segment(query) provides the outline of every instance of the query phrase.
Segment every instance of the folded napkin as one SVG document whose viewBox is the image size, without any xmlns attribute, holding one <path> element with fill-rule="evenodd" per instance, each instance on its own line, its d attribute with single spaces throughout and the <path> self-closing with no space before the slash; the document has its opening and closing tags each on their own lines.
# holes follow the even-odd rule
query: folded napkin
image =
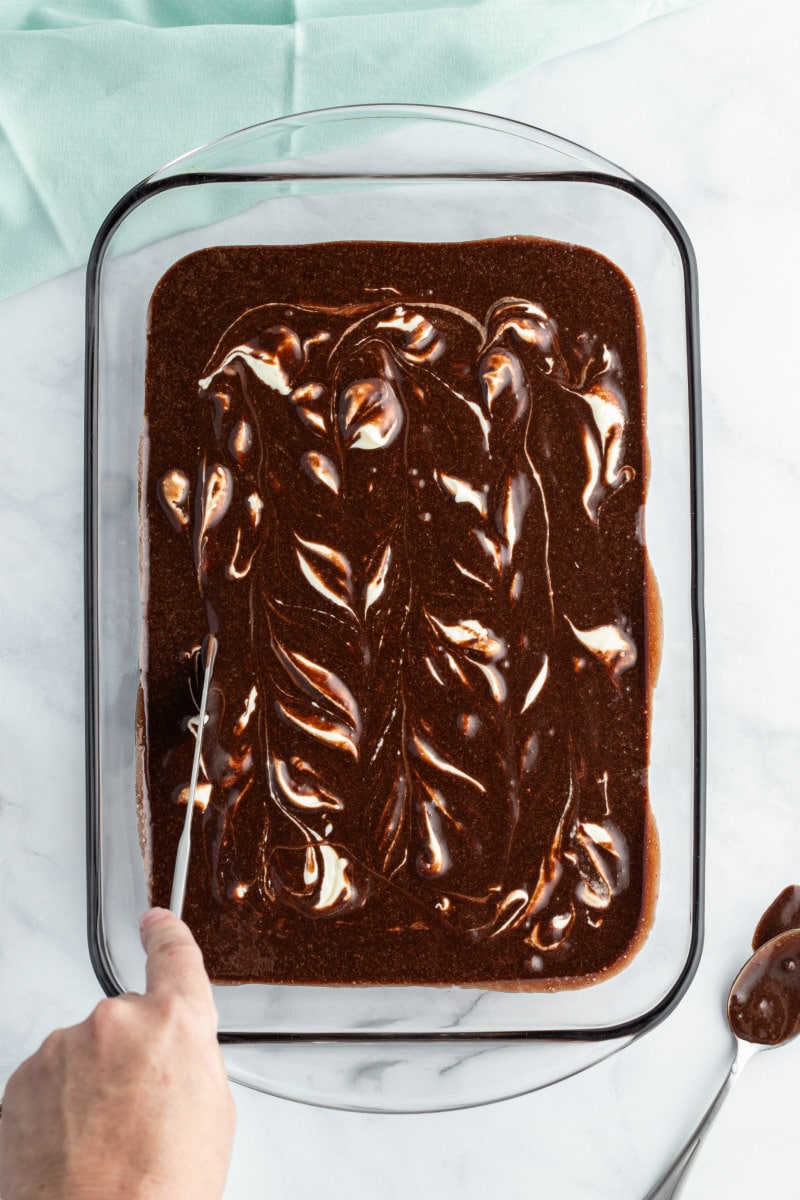
<svg viewBox="0 0 800 1200">
<path fill-rule="evenodd" d="M 2 0 L 0 7 L 0 297 L 85 263 L 96 230 L 113 203 L 139 180 L 179 154 L 240 127 L 292 112 L 334 105 L 373 102 L 455 104 L 547 58 L 618 35 L 645 20 L 689 5 L 695 0 L 51 0 Z"/>
</svg>

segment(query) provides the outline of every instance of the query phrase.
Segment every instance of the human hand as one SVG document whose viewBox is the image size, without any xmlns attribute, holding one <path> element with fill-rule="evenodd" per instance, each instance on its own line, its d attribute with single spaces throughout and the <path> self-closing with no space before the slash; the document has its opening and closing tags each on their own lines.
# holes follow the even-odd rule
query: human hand
<svg viewBox="0 0 800 1200">
<path fill-rule="evenodd" d="M 147 955 L 147 989 L 145 995 L 131 994 L 101 1001 L 84 1023 L 51 1033 L 37 1052 L 20 1066 L 7 1083 L 0 1126 L 0 1195 L 6 1200 L 109 1200 L 219 1200 L 224 1186 L 235 1127 L 235 1110 L 216 1036 L 217 1016 L 201 954 L 187 926 L 165 909 L 152 909 L 141 918 L 141 939 Z"/>
</svg>

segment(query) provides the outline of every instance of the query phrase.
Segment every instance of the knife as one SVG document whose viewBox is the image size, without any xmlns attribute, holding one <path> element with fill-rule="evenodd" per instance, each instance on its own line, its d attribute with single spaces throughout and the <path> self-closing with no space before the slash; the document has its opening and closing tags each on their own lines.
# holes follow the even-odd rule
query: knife
<svg viewBox="0 0 800 1200">
<path fill-rule="evenodd" d="M 184 824 L 177 850 L 170 902 L 170 911 L 182 917 L 191 847 L 191 825 L 198 779 L 210 681 L 212 674 L 218 646 L 217 640 L 213 634 L 209 633 L 204 640 L 201 650 L 204 672 L 196 738 Z"/>
</svg>

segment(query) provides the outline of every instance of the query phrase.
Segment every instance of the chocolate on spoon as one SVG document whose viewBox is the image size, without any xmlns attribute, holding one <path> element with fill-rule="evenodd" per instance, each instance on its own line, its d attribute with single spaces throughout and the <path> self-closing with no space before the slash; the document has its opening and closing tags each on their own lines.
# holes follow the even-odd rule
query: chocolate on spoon
<svg viewBox="0 0 800 1200">
<path fill-rule="evenodd" d="M 730 992 L 727 1009 L 729 1024 L 735 1036 L 749 1042 L 776 1047 L 800 1033 L 800 928 L 794 928 L 775 936 L 761 944 L 739 973 Z"/>
<path fill-rule="evenodd" d="M 762 916 L 756 927 L 752 943 L 755 952 L 742 968 L 731 989 L 727 1009 L 729 1024 L 735 1036 L 751 1043 L 773 1046 L 779 1045 L 800 1033 L 800 886 L 790 885 L 783 890 Z"/>
<path fill-rule="evenodd" d="M 778 896 L 763 914 L 757 925 L 753 936 L 752 947 L 754 951 L 781 933 L 800 928 L 800 885 L 788 885 Z"/>
</svg>

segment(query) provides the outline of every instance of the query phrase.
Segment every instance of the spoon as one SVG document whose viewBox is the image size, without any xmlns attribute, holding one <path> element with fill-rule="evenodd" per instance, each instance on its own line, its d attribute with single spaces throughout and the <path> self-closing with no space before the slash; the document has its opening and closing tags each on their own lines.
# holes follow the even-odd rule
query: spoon
<svg viewBox="0 0 800 1200">
<path fill-rule="evenodd" d="M 728 1021 L 735 1040 L 736 1052 L 730 1069 L 707 1110 L 663 1177 L 648 1193 L 644 1200 L 672 1200 L 679 1195 L 701 1143 L 745 1066 L 758 1051 L 784 1044 L 800 1031 L 800 929 L 791 925 L 800 923 L 800 888 L 792 887 L 784 890 L 759 921 L 753 941 L 754 953 L 738 974 L 730 991 L 727 1004 Z M 786 929 L 783 921 L 792 923 Z"/>
</svg>

